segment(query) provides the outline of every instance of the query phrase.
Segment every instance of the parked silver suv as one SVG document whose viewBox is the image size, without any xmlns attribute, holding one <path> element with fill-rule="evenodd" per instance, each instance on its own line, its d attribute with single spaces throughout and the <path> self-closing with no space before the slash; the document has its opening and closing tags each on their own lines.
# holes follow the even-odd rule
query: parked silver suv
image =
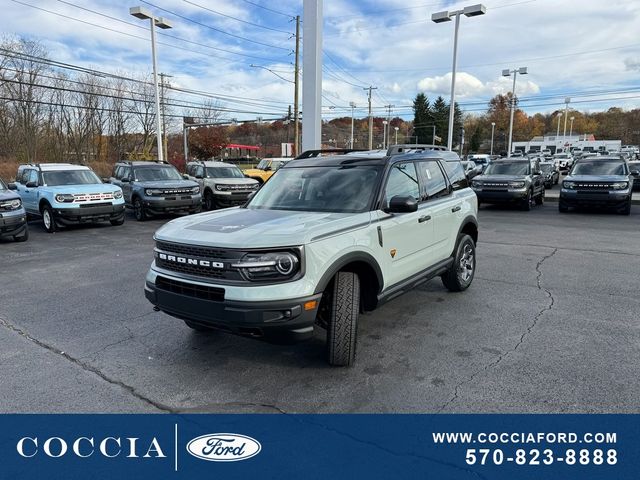
<svg viewBox="0 0 640 480">
<path fill-rule="evenodd" d="M 205 210 L 212 210 L 241 205 L 246 202 L 250 194 L 259 189 L 258 181 L 246 177 L 240 168 L 233 164 L 215 161 L 195 161 L 187 163 L 185 178 L 198 182 L 201 188 Z"/>
</svg>

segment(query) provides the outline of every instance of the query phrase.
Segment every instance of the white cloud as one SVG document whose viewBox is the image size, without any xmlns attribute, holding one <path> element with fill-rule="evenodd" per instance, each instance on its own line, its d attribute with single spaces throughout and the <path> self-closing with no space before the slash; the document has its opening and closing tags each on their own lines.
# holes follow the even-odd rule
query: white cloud
<svg viewBox="0 0 640 480">
<path fill-rule="evenodd" d="M 500 94 L 504 94 L 512 90 L 512 77 L 502 77 L 484 82 L 469 73 L 463 72 L 456 72 L 456 98 L 461 99 L 490 97 Z M 445 96 L 450 93 L 452 73 L 448 73 L 442 76 L 426 77 L 419 81 L 417 85 L 418 89 L 432 95 L 440 95 Z M 540 87 L 534 82 L 520 78 L 516 85 L 516 95 L 522 96 L 540 93 Z"/>
</svg>

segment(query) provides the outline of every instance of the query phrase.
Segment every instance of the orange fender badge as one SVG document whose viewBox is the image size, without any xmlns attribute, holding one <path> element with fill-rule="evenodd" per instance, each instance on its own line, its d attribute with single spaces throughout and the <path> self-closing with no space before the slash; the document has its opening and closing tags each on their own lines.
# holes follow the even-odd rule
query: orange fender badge
<svg viewBox="0 0 640 480">
<path fill-rule="evenodd" d="M 395 258 L 395 256 L 397 252 L 397 250 L 395 249 L 391 249 L 390 252 L 391 257 L 394 258 Z"/>
</svg>

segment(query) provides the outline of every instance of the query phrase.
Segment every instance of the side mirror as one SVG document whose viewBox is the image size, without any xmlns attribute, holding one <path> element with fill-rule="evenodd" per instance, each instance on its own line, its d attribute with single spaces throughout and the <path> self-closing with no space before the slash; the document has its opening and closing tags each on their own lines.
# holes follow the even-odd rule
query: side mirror
<svg viewBox="0 0 640 480">
<path fill-rule="evenodd" d="M 398 195 L 391 198 L 387 211 L 390 213 L 408 213 L 417 211 L 418 207 L 416 199 L 410 196 L 400 196 Z"/>
<path fill-rule="evenodd" d="M 123 177 L 123 178 L 119 180 L 124 183 L 129 183 L 130 181 L 128 177 Z"/>
<path fill-rule="evenodd" d="M 272 167 L 270 166 L 266 166 L 264 169 L 264 171 L 271 171 L 272 169 Z"/>
<path fill-rule="evenodd" d="M 28 182 L 25 186 L 28 188 L 36 188 L 38 185 L 38 183 L 36 182 Z"/>
<path fill-rule="evenodd" d="M 632 176 L 636 177 L 640 176 L 640 171 L 638 170 L 633 170 L 630 172 Z"/>
<path fill-rule="evenodd" d="M 17 190 L 17 186 L 16 183 L 9 183 L 7 186 L 9 190 Z"/>
<path fill-rule="evenodd" d="M 188 180 L 189 178 L 190 177 L 186 174 L 182 174 L 183 179 Z"/>
<path fill-rule="evenodd" d="M 100 179 L 104 182 L 102 183 L 110 183 L 110 178 L 104 177 Z"/>
<path fill-rule="evenodd" d="M 198 179 L 203 179 L 203 176 L 201 175 L 195 175 L 195 178 Z"/>
</svg>

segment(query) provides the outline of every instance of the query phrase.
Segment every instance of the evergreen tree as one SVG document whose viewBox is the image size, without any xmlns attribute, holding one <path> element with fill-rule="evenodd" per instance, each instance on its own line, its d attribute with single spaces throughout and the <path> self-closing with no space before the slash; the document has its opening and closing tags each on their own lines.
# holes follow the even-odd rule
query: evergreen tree
<svg viewBox="0 0 640 480">
<path fill-rule="evenodd" d="M 443 98 L 439 96 L 432 105 L 433 119 L 436 126 L 436 135 L 443 139 L 442 140 L 441 144 L 447 145 L 446 144 L 448 136 L 448 128 L 449 110 L 448 106 Z"/>
<path fill-rule="evenodd" d="M 417 143 L 426 144 L 432 142 L 432 128 L 429 126 L 433 124 L 433 116 L 427 96 L 423 93 L 418 93 L 413 103 L 414 117 L 414 135 L 417 136 Z"/>
<path fill-rule="evenodd" d="M 479 151 L 482 139 L 482 134 L 481 130 L 480 125 L 477 125 L 470 139 L 469 147 L 469 151 L 475 153 Z"/>
</svg>

